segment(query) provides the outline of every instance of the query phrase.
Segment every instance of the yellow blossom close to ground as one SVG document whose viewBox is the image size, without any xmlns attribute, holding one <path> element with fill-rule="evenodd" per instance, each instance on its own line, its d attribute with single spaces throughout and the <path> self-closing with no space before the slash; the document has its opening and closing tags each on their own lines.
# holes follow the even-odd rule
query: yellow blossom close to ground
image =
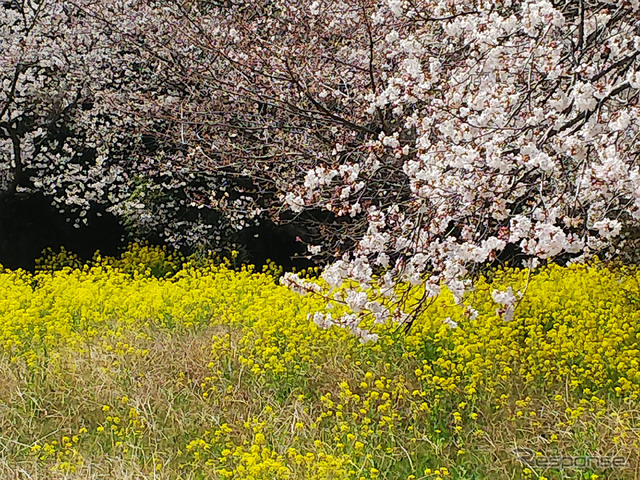
<svg viewBox="0 0 640 480">
<path fill-rule="evenodd" d="M 634 478 L 639 475 L 638 451 L 640 376 L 640 274 L 634 269 L 599 265 L 549 266 L 532 273 L 513 269 L 496 270 L 479 280 L 465 304 L 478 312 L 471 316 L 445 290 L 406 335 L 394 324 L 374 326 L 379 341 L 362 343 L 344 328 L 320 329 L 310 318 L 326 306 L 321 298 L 300 296 L 277 283 L 277 269 L 261 272 L 209 260 L 188 260 L 162 249 L 135 245 L 119 259 L 96 258 L 84 266 L 69 253 L 51 254 L 33 274 L 20 271 L 0 273 L 0 478 L 273 479 L 364 479 Z M 512 321 L 503 320 L 491 292 L 509 287 L 524 293 Z M 557 466 L 558 461 L 582 460 L 579 466 Z"/>
</svg>

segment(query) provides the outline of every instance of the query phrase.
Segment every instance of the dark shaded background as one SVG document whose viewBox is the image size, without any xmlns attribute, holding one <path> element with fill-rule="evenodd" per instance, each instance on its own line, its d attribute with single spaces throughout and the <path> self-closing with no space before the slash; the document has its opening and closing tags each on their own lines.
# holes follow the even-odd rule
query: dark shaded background
<svg viewBox="0 0 640 480">
<path fill-rule="evenodd" d="M 0 264 L 11 269 L 23 268 L 32 271 L 35 266 L 35 260 L 41 257 L 44 249 L 49 248 L 58 250 L 62 247 L 76 254 L 83 260 L 89 260 L 98 249 L 103 256 L 115 256 L 120 254 L 133 239 L 117 217 L 99 208 L 95 208 L 87 215 L 88 225 L 75 228 L 72 221 L 52 207 L 49 199 L 40 194 L 17 193 L 0 195 Z M 306 256 L 307 248 L 291 227 L 280 227 L 269 221 L 242 231 L 233 238 L 234 244 L 228 248 L 239 247 L 242 254 L 241 261 L 260 267 L 271 260 L 282 266 L 286 270 L 306 268 L 314 264 Z M 157 238 L 148 238 L 136 239 L 158 244 Z M 183 253 L 187 254 L 194 253 L 185 249 Z"/>
</svg>

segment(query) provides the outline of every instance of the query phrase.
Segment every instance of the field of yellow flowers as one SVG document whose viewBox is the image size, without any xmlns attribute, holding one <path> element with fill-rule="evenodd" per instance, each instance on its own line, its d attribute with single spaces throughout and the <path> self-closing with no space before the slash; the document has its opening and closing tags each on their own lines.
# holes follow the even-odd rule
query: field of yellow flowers
<svg viewBox="0 0 640 480">
<path fill-rule="evenodd" d="M 259 273 L 225 263 L 185 259 L 161 249 L 135 245 L 119 259 L 96 258 L 84 266 L 70 254 L 50 255 L 35 273 L 0 270 L 0 479 L 169 479 L 290 480 L 549 479 L 640 478 L 640 411 L 640 271 L 596 265 L 550 266 L 533 271 L 506 269 L 494 271 L 479 281 L 466 302 L 479 313 L 472 319 L 445 291 L 406 334 L 394 324 L 375 326 L 378 341 L 363 343 L 343 328 L 321 329 L 309 318 L 326 305 L 320 298 L 299 295 L 278 284 L 277 271 Z M 498 313 L 491 291 L 508 287 L 525 292 L 513 320 L 506 322 Z"/>
</svg>

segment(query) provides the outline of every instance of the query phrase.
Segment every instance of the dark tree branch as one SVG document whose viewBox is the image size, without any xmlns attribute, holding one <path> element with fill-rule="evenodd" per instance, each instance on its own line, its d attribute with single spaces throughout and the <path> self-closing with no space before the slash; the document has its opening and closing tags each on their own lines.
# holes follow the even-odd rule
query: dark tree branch
<svg viewBox="0 0 640 480">
<path fill-rule="evenodd" d="M 11 139 L 13 147 L 14 159 L 15 166 L 13 178 L 9 186 L 7 194 L 11 195 L 15 194 L 23 176 L 23 166 L 20 139 L 15 129 L 11 125 L 6 122 L 0 123 L 0 127 L 6 131 L 6 136 Z"/>
</svg>

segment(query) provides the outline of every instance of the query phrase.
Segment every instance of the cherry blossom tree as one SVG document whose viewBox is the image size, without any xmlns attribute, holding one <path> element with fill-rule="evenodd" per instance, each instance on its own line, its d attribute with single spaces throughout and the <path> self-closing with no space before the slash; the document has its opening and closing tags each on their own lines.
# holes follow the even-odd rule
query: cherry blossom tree
<svg viewBox="0 0 640 480">
<path fill-rule="evenodd" d="M 33 2 L 25 0 L 6 2 L 0 10 L 0 142 L 0 176 L 3 189 L 10 193 L 31 188 L 40 189 L 56 197 L 64 196 L 66 206 L 86 206 L 119 175 L 119 167 L 110 163 L 109 152 L 92 140 L 89 130 L 105 137 L 105 146 L 117 132 L 99 127 L 95 114 L 93 120 L 85 113 L 92 106 L 88 90 L 90 79 L 85 73 L 91 69 L 100 49 L 99 38 L 91 33 L 91 27 L 61 2 Z"/>
<path fill-rule="evenodd" d="M 78 226 L 87 221 L 87 213 L 97 205 L 106 205 L 110 211 L 122 217 L 133 233 L 142 236 L 158 230 L 165 241 L 179 244 L 199 242 L 219 226 L 220 215 L 203 222 L 204 215 L 184 215 L 189 202 L 186 190 L 191 187 L 212 185 L 217 181 L 205 173 L 198 175 L 172 163 L 172 158 L 163 156 L 163 147 L 156 139 L 162 130 L 162 119 L 156 118 L 146 124 L 132 111 L 109 102 L 115 92 L 135 92 L 139 95 L 153 95 L 163 89 L 152 72 L 145 68 L 138 47 L 114 35 L 109 26 L 98 22 L 78 6 L 54 0 L 11 0 L 0 5 L 0 193 L 7 195 L 37 192 L 43 193 Z"/>
<path fill-rule="evenodd" d="M 212 179 L 184 190 L 183 202 L 224 213 L 225 222 L 237 229 L 264 215 L 279 221 L 324 216 L 308 237 L 310 254 L 331 262 L 322 275 L 333 288 L 352 278 L 365 287 L 374 281 L 391 296 L 400 281 L 422 287 L 422 299 L 404 309 L 414 315 L 424 309 L 445 283 L 459 302 L 477 268 L 508 253 L 514 258 L 547 261 L 562 257 L 616 256 L 637 227 L 640 214 L 640 173 L 638 168 L 640 4 L 637 0 L 488 1 L 418 0 L 357 1 L 319 0 L 208 1 L 204 0 L 74 0 L 68 4 L 69 38 L 78 39 L 83 27 L 94 43 L 57 43 L 59 18 L 46 22 L 54 32 L 45 40 L 65 55 L 75 84 L 82 84 L 93 107 L 84 112 L 76 107 L 70 123 L 96 140 L 96 149 L 122 185 L 109 201 L 123 215 L 137 204 L 143 212 L 151 203 L 136 199 L 133 179 L 149 182 L 145 193 L 157 187 L 158 170 L 188 184 L 198 178 Z M 355 312 L 370 312 L 382 321 L 387 311 L 376 299 L 355 291 L 340 294 Z M 176 232 L 175 196 L 159 196 L 154 215 Z M 18 70 L 5 67 L 4 96 L 16 103 L 12 77 Z M 160 146 L 153 154 L 143 148 L 145 138 Z M 130 158 L 111 154 L 106 146 L 130 152 Z M 63 12 L 62 2 L 50 1 L 51 12 Z M 290 277 L 289 282 L 307 290 L 316 288 Z M 342 320 L 356 330 L 359 316 Z M 12 132 L 4 126 L 4 142 L 10 146 Z M 28 65 L 17 58 L 3 65 Z M 109 118 L 100 129 L 94 127 L 101 118 Z M 4 111 L 1 125 L 12 125 Z M 75 90 L 56 84 L 57 92 Z M 66 186 L 66 203 L 74 197 Z"/>
</svg>

